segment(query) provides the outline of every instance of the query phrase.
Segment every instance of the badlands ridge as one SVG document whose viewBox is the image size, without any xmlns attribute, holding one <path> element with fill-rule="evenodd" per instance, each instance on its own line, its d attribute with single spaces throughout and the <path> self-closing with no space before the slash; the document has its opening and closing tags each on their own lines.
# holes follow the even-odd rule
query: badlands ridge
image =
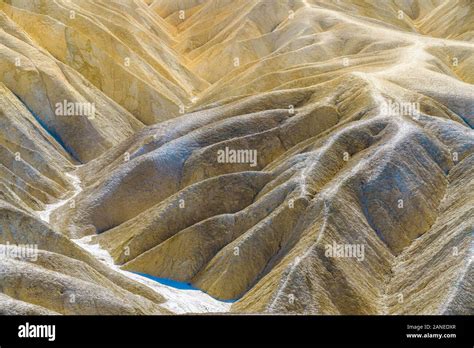
<svg viewBox="0 0 474 348">
<path fill-rule="evenodd" d="M 6 314 L 157 314 L 201 312 L 333 314 L 474 314 L 473 286 L 474 172 L 474 5 L 471 0 L 373 0 L 0 0 L 0 312 Z M 195 289 L 179 289 L 151 280 L 149 276 L 189 284 Z M 17 257 L 22 246 L 34 246 L 34 256 Z"/>
</svg>

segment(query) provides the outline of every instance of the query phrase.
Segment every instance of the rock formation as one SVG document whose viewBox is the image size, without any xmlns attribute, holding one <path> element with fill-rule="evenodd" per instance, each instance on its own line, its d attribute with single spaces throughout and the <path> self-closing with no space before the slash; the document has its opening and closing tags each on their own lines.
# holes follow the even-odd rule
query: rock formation
<svg viewBox="0 0 474 348">
<path fill-rule="evenodd" d="M 175 312 L 165 295 L 137 280 L 136 273 L 188 283 L 219 301 L 233 300 L 230 312 L 251 313 L 350 314 L 473 314 L 474 130 L 474 6 L 470 0 L 451 0 L 362 2 L 357 0 L 77 0 L 0 0 L 0 217 L 0 255 L 11 255 L 17 245 L 37 245 L 36 260 L 0 256 L 0 312 L 10 314 L 152 314 Z M 89 249 L 110 254 L 110 263 L 104 263 Z"/>
</svg>

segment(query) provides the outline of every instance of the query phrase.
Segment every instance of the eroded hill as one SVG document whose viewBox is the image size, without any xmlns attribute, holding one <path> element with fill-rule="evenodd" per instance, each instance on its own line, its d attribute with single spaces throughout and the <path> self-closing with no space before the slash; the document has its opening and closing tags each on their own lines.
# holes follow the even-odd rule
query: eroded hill
<svg viewBox="0 0 474 348">
<path fill-rule="evenodd" d="M 36 261 L 0 256 L 0 311 L 5 313 L 144 314 L 178 312 L 171 295 L 141 283 L 131 272 L 188 283 L 216 299 L 183 311 L 212 311 L 332 314 L 473 314 L 472 269 L 474 146 L 474 6 L 470 0 L 389 1 L 241 0 L 93 0 L 4 0 L 0 2 L 0 125 L 0 247 L 6 251 L 16 244 L 36 245 L 39 249 Z M 217 304 L 221 300 L 234 300 L 233 306 Z"/>
</svg>

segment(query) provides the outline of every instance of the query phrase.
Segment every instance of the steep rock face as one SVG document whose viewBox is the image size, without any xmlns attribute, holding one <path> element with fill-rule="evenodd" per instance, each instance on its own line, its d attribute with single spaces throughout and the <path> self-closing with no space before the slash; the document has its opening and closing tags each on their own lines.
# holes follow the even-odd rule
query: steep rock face
<svg viewBox="0 0 474 348">
<path fill-rule="evenodd" d="M 77 72 L 58 61 L 47 52 L 38 47 L 13 21 L 2 12 L 0 16 L 2 23 L 1 40 L 2 48 L 1 53 L 0 70 L 3 85 L 13 93 L 50 135 L 55 138 L 74 159 L 80 162 L 89 161 L 111 146 L 124 139 L 143 125 L 118 105 L 113 102 L 94 87 Z M 87 113 L 76 110 L 75 105 L 86 106 L 94 107 L 94 112 Z M 58 105 L 65 105 L 73 105 L 71 114 L 66 114 L 67 106 L 60 109 Z"/>
<path fill-rule="evenodd" d="M 80 1 L 76 3 L 65 1 L 54 2 L 46 0 L 34 2 L 13 0 L 5 2 L 1 9 L 20 26 L 41 46 L 57 59 L 73 68 L 111 98 L 124 107 L 142 122 L 149 124 L 164 120 L 178 115 L 180 106 L 189 104 L 192 93 L 206 87 L 207 83 L 191 73 L 168 46 L 173 43 L 173 38 L 167 33 L 166 26 L 150 16 L 144 3 L 130 1 L 115 5 L 107 1 Z"/>
<path fill-rule="evenodd" d="M 473 5 L 468 1 L 389 1 L 383 2 L 290 0 L 277 2 L 261 0 L 47 1 L 8 0 L 0 2 L 1 42 L 0 123 L 0 196 L 2 207 L 2 249 L 12 248 L 4 243 L 38 243 L 40 251 L 35 262 L 3 259 L 0 307 L 4 313 L 114 313 L 147 314 L 164 312 L 162 296 L 124 276 L 123 270 L 189 283 L 220 300 L 236 300 L 231 311 L 247 313 L 371 314 L 473 314 L 472 277 L 474 115 Z M 93 246 L 105 249 L 123 272 L 115 272 L 69 240 L 91 236 Z M 95 104 L 95 117 L 57 115 L 53 106 L 63 101 Z M 73 305 L 63 302 L 72 290 L 82 299 Z M 22 276 L 32 286 L 16 291 Z"/>
</svg>

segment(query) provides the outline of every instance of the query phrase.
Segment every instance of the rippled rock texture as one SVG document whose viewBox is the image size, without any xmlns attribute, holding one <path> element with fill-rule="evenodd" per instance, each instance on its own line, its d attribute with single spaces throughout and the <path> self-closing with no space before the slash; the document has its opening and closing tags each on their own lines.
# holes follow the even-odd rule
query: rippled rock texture
<svg viewBox="0 0 474 348">
<path fill-rule="evenodd" d="M 0 0 L 0 312 L 10 314 L 168 314 L 162 295 L 126 275 L 127 271 L 189 283 L 218 300 L 234 300 L 230 312 L 253 313 L 350 314 L 473 314 L 474 138 L 474 6 L 471 0 L 397 0 L 375 1 L 343 0 L 76 0 Z M 108 252 L 121 271 L 101 261 L 74 242 L 87 237 L 95 247 Z M 11 256 L 23 244 L 37 247 L 34 259 Z"/>
</svg>

